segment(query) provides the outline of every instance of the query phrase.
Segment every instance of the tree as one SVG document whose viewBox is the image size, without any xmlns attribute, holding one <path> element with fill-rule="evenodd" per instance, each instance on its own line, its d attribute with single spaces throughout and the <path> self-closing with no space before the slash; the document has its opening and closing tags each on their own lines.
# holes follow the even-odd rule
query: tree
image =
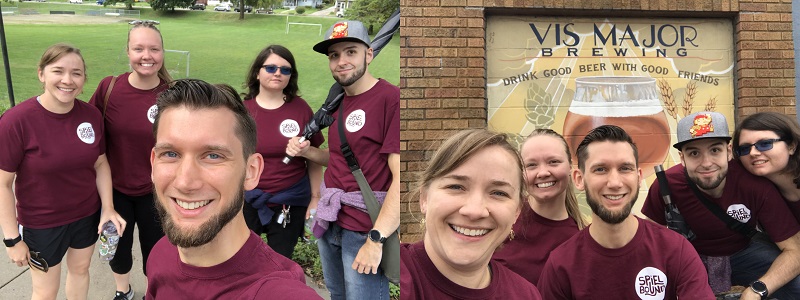
<svg viewBox="0 0 800 300">
<path fill-rule="evenodd" d="M 133 6 L 134 0 L 105 0 L 103 4 L 104 7 L 111 5 L 112 6 L 116 4 L 117 3 L 124 3 L 127 10 L 132 10 L 133 8 Z"/>
<path fill-rule="evenodd" d="M 373 35 L 373 26 L 376 25 L 380 27 L 389 17 L 393 12 L 399 8 L 400 4 L 398 0 L 356 0 L 350 8 L 345 11 L 345 18 L 355 20 L 359 20 L 369 27 L 369 35 Z"/>
<path fill-rule="evenodd" d="M 149 3 L 153 10 L 160 11 L 165 11 L 169 10 L 173 11 L 177 7 L 188 7 L 193 4 L 195 0 L 150 0 Z"/>
</svg>

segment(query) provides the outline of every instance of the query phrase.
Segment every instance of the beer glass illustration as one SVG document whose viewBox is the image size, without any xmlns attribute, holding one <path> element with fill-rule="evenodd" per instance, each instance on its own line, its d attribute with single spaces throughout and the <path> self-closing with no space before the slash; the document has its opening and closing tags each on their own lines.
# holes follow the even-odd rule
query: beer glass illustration
<svg viewBox="0 0 800 300">
<path fill-rule="evenodd" d="M 642 170 L 645 178 L 653 174 L 654 166 L 663 163 L 670 147 L 670 130 L 660 100 L 655 78 L 646 77 L 622 76 L 593 76 L 577 78 L 575 94 L 564 122 L 563 133 L 574 156 L 578 146 L 588 132 L 601 125 L 617 125 L 624 129 L 632 138 L 638 149 L 639 157 L 639 166 Z M 577 159 L 573 156 L 573 162 L 577 163 Z"/>
</svg>

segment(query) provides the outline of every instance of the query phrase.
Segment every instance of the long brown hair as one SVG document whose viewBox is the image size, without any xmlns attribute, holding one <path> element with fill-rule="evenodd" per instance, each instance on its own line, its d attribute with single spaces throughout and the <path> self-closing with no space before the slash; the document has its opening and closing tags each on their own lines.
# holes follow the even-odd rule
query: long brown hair
<svg viewBox="0 0 800 300">
<path fill-rule="evenodd" d="M 565 204 L 568 215 L 570 217 L 577 223 L 579 229 L 583 229 L 587 225 L 579 209 L 577 197 L 573 187 L 574 187 L 571 176 L 568 176 L 568 187 L 566 191 Z M 548 136 L 553 137 L 561 141 L 570 167 L 572 166 L 571 153 L 567 143 L 563 136 L 556 132 L 550 129 L 536 129 L 530 134 L 529 134 L 520 146 L 520 148 L 533 137 L 540 136 Z"/>
</svg>

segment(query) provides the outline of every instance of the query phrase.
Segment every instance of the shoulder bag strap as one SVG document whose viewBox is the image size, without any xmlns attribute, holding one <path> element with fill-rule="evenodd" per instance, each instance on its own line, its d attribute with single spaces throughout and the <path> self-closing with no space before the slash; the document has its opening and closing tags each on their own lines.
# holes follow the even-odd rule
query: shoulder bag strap
<svg viewBox="0 0 800 300">
<path fill-rule="evenodd" d="M 691 179 L 685 169 L 684 174 L 687 179 L 687 183 L 691 188 L 695 195 L 706 208 L 710 211 L 718 218 L 725 223 L 728 228 L 749 238 L 753 238 L 760 232 L 754 228 L 733 218 L 724 211 L 717 205 L 706 198 Z"/>
<path fill-rule="evenodd" d="M 114 85 L 118 77 L 114 76 L 113 76 L 108 87 L 107 88 L 104 98 L 103 118 L 105 118 L 107 108 L 109 100 L 110 95 L 112 91 Z"/>
</svg>

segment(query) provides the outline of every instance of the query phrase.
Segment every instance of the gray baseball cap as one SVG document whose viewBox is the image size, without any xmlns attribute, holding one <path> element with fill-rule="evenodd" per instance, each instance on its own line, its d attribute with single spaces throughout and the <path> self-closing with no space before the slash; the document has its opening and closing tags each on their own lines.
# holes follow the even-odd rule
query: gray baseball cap
<svg viewBox="0 0 800 300">
<path fill-rule="evenodd" d="M 346 20 L 344 21 L 340 21 L 332 25 L 325 33 L 325 40 L 322 41 L 313 46 L 313 50 L 322 54 L 327 55 L 328 53 L 328 48 L 335 43 L 347 41 L 358 42 L 365 44 L 368 48 L 371 47 L 368 32 L 364 24 L 358 21 Z"/>
<path fill-rule="evenodd" d="M 705 111 L 691 114 L 681 119 L 677 125 L 677 143 L 672 146 L 680 151 L 683 145 L 691 141 L 708 138 L 721 138 L 727 141 L 731 140 L 726 119 L 723 115 L 717 112 L 711 112 Z"/>
</svg>

